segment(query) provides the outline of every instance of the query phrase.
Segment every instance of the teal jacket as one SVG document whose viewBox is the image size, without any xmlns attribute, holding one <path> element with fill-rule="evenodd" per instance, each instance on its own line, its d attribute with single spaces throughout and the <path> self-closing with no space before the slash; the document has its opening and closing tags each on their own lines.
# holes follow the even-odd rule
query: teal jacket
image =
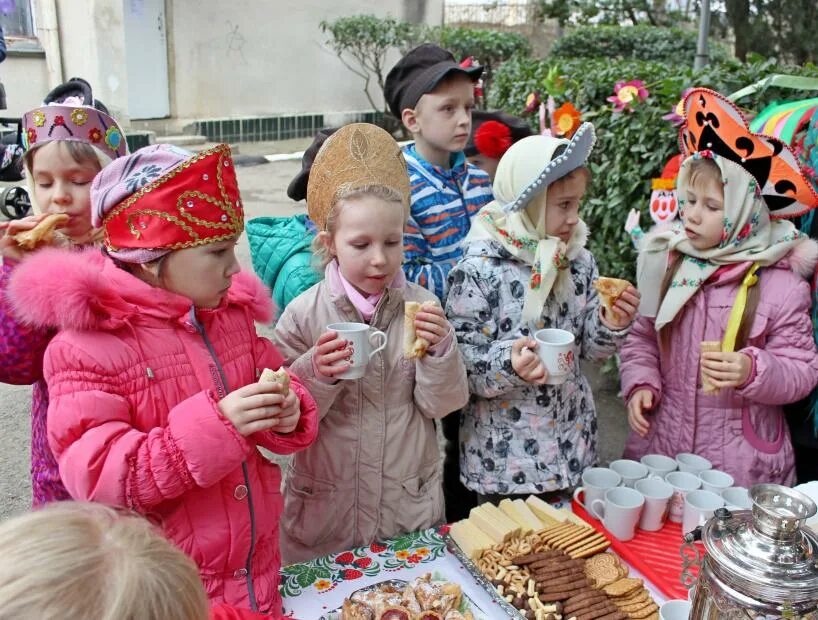
<svg viewBox="0 0 818 620">
<path fill-rule="evenodd" d="M 289 302 L 301 293 L 320 281 L 321 276 L 312 266 L 312 256 L 311 244 L 315 234 L 307 228 L 307 218 L 304 214 L 291 217 L 260 217 L 248 221 L 246 227 L 254 271 L 271 290 L 276 309 L 276 318 L 280 315 Z"/>
</svg>

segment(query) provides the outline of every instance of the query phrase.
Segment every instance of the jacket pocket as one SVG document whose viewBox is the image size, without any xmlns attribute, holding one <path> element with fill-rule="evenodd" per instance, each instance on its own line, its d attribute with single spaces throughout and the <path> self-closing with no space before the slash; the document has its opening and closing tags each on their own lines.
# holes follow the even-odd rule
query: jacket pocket
<svg viewBox="0 0 818 620">
<path fill-rule="evenodd" d="M 394 516 L 395 534 L 415 531 L 427 528 L 442 522 L 444 518 L 442 486 L 442 472 L 437 462 L 430 466 L 426 466 L 419 472 L 401 480 L 399 492 L 400 496 L 399 502 L 394 506 Z"/>
<path fill-rule="evenodd" d="M 337 527 L 335 494 L 336 494 L 335 484 L 298 473 L 290 468 L 285 485 L 284 509 L 281 522 L 281 526 L 288 535 L 299 544 L 307 547 L 316 546 L 324 542 L 334 535 Z"/>
</svg>

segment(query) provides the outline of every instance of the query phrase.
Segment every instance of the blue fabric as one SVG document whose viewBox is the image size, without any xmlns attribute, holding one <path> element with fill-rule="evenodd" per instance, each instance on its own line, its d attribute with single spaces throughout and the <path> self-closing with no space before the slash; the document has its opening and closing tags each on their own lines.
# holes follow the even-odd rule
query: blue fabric
<svg viewBox="0 0 818 620">
<path fill-rule="evenodd" d="M 319 281 L 322 277 L 312 266 L 312 243 L 315 233 L 308 229 L 308 219 L 304 214 L 291 217 L 260 217 L 248 221 L 246 226 L 253 266 L 256 273 L 271 290 L 276 307 L 276 317 L 280 316 L 284 309 L 290 301 Z"/>
<path fill-rule="evenodd" d="M 802 162 L 814 188 L 818 192 L 818 109 L 811 118 L 804 141 L 803 148 L 801 155 Z M 812 306 L 812 317 L 814 336 L 818 344 L 818 273 L 816 273 L 812 282 L 813 301 Z M 809 399 L 810 419 L 812 420 L 814 437 L 818 438 L 818 388 L 815 389 Z M 801 230 L 816 239 L 816 211 L 813 210 L 801 218 Z"/>
<path fill-rule="evenodd" d="M 487 173 L 466 162 L 463 152 L 452 154 L 450 169 L 446 169 L 432 164 L 424 159 L 416 150 L 413 143 L 403 148 L 408 167 L 411 190 L 411 213 L 405 229 L 404 238 L 405 257 L 404 271 L 408 280 L 426 288 L 438 296 L 441 301 L 445 300 L 448 274 L 462 254 L 461 243 L 469 231 L 472 219 L 480 208 L 492 200 L 491 182 Z"/>
</svg>

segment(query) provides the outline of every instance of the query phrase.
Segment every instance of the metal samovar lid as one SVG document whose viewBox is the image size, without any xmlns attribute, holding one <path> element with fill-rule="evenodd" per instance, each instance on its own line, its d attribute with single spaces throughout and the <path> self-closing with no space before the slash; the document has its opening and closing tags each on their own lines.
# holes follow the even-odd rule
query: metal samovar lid
<svg viewBox="0 0 818 620">
<path fill-rule="evenodd" d="M 723 508 L 716 511 L 716 515 L 704 525 L 701 536 L 710 561 L 708 563 L 723 581 L 745 595 L 763 603 L 806 603 L 818 601 L 818 535 L 803 524 L 816 513 L 816 505 L 810 498 L 796 490 L 773 484 L 760 484 L 752 487 L 750 494 L 753 505 L 751 510 L 731 512 Z"/>
</svg>

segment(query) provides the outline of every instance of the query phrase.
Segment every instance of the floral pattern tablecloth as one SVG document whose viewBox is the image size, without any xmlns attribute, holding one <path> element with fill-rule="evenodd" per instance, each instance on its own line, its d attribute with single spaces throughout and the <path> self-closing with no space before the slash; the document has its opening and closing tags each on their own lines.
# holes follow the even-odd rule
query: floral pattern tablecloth
<svg viewBox="0 0 818 620">
<path fill-rule="evenodd" d="M 285 617 L 300 620 L 318 620 L 341 606 L 344 599 L 360 588 L 384 581 L 396 579 L 409 581 L 428 573 L 459 584 L 470 603 L 476 620 L 491 620 L 505 615 L 491 597 L 476 581 L 462 564 L 447 549 L 443 535 L 447 530 L 447 525 L 437 529 L 429 529 L 337 554 L 322 557 L 306 562 L 283 567 L 281 588 Z"/>
</svg>

